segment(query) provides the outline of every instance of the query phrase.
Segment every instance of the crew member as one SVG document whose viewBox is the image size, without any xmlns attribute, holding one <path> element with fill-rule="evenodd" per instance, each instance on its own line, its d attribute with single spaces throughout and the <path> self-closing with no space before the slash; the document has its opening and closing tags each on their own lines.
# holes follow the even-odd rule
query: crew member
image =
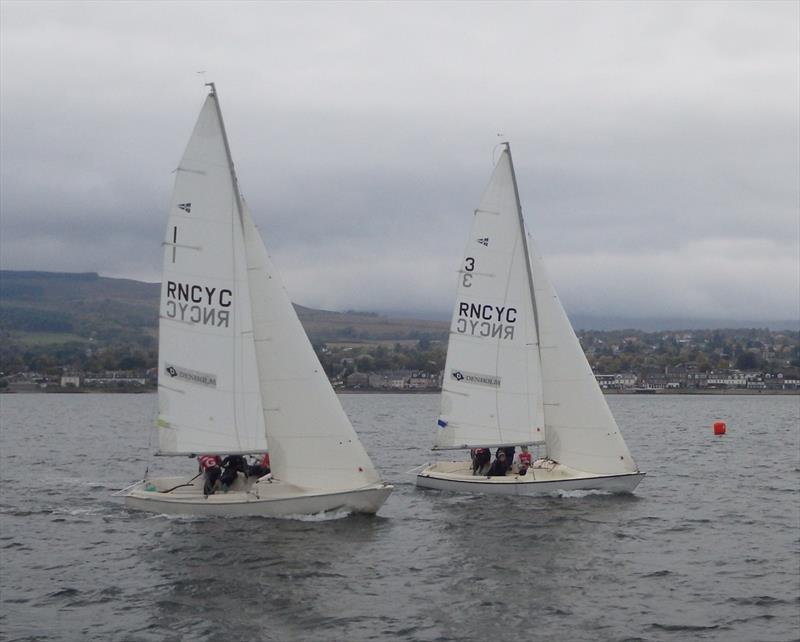
<svg viewBox="0 0 800 642">
<path fill-rule="evenodd" d="M 215 492 L 215 485 L 221 474 L 221 458 L 217 455 L 199 455 L 198 458 L 200 469 L 204 474 L 204 495 L 207 496 Z"/>
</svg>

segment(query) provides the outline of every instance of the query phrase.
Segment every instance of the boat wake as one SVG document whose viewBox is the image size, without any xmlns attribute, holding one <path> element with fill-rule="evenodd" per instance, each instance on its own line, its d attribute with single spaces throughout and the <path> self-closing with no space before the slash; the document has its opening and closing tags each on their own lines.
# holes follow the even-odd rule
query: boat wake
<svg viewBox="0 0 800 642">
<path fill-rule="evenodd" d="M 554 497 L 567 498 L 576 498 L 578 499 L 596 495 L 605 496 L 613 495 L 614 493 L 610 491 L 595 489 L 582 489 L 580 490 L 556 490 L 549 494 Z"/>
<path fill-rule="evenodd" d="M 334 510 L 309 515 L 297 514 L 293 514 L 278 516 L 272 516 L 268 519 L 275 519 L 305 522 L 323 522 L 340 520 L 349 517 L 352 513 L 346 510 Z M 172 521 L 185 522 L 189 522 L 202 521 L 210 519 L 218 519 L 220 516 L 210 515 L 197 515 L 157 513 L 159 514 L 148 514 L 146 519 L 164 519 Z M 251 516 L 252 518 L 259 519 L 259 516 Z M 142 514 L 137 511 L 137 515 Z"/>
<path fill-rule="evenodd" d="M 53 515 L 84 516 L 102 515 L 108 512 L 107 508 L 100 507 L 72 508 L 58 507 L 49 512 Z"/>
<path fill-rule="evenodd" d="M 343 510 L 337 510 L 333 511 L 324 511 L 319 513 L 308 515 L 299 514 L 291 515 L 285 515 L 276 518 L 279 519 L 307 522 L 319 522 L 334 521 L 346 518 L 352 514 L 351 511 Z"/>
<path fill-rule="evenodd" d="M 174 521 L 183 521 L 187 522 L 200 521 L 211 518 L 213 519 L 217 516 L 199 515 L 177 514 L 157 513 L 155 514 L 146 514 L 146 519 L 164 519 Z M 133 514 L 142 515 L 142 513 L 138 511 L 131 511 Z"/>
</svg>

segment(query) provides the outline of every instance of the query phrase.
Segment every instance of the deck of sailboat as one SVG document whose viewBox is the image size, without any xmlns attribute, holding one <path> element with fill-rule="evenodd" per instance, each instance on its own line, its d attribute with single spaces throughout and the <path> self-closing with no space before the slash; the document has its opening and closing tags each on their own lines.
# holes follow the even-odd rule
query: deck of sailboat
<svg viewBox="0 0 800 642">
<path fill-rule="evenodd" d="M 611 492 L 632 492 L 644 476 L 644 473 L 598 474 L 582 472 L 554 462 L 529 468 L 524 475 L 511 471 L 505 476 L 497 476 L 473 475 L 470 461 L 439 461 L 431 464 L 417 474 L 417 485 L 424 488 L 479 493 L 531 495 L 573 490 L 601 490 Z"/>
</svg>

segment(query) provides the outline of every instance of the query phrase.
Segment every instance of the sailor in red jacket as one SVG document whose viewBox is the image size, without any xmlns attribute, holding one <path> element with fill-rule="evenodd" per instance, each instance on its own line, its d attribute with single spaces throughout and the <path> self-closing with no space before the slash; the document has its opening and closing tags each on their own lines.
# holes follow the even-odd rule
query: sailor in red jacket
<svg viewBox="0 0 800 642">
<path fill-rule="evenodd" d="M 520 474 L 524 475 L 531 466 L 532 462 L 532 455 L 528 450 L 528 446 L 522 446 L 521 451 L 516 457 L 516 464 L 517 470 Z"/>
<path fill-rule="evenodd" d="M 204 472 L 204 495 L 207 496 L 214 493 L 214 487 L 221 474 L 221 458 L 217 455 L 199 455 L 198 460 L 201 471 Z"/>
</svg>

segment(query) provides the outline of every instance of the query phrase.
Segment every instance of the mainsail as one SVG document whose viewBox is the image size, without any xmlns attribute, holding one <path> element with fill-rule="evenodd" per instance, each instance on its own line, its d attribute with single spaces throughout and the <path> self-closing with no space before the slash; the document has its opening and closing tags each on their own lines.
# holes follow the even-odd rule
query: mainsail
<svg viewBox="0 0 800 642">
<path fill-rule="evenodd" d="M 216 96 L 212 91 L 205 102 L 177 171 L 164 244 L 159 333 L 159 373 L 158 454 L 174 454 L 263 452 L 267 448 L 254 348 L 244 241 L 234 175 L 231 168 Z"/>
<path fill-rule="evenodd" d="M 544 440 L 544 425 L 541 395 L 541 371 L 537 334 L 526 252 L 523 239 L 510 154 L 504 149 L 474 217 L 468 243 L 458 275 L 457 297 L 451 323 L 449 343 L 444 375 L 440 418 L 434 449 L 526 444 Z"/>
</svg>

